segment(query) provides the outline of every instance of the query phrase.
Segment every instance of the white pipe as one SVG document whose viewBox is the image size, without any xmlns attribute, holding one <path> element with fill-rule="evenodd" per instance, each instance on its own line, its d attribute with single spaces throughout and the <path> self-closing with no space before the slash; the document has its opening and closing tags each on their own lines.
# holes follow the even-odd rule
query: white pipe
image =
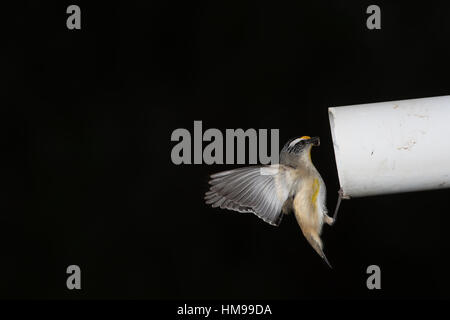
<svg viewBox="0 0 450 320">
<path fill-rule="evenodd" d="M 397 101 L 329 108 L 329 118 L 340 185 L 344 196 L 356 197 L 414 191 L 446 188 L 450 187 L 450 96 Z"/>
</svg>

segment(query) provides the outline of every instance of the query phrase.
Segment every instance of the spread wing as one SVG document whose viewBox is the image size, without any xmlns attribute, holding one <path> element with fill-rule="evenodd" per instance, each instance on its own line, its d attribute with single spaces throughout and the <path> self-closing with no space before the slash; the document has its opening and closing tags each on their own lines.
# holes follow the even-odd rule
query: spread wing
<svg viewBox="0 0 450 320">
<path fill-rule="evenodd" d="M 252 212 L 267 223 L 278 226 L 281 221 L 282 215 L 281 210 L 290 193 L 292 187 L 295 180 L 294 169 L 283 165 L 273 165 L 271 166 L 255 166 L 242 168 L 221 172 L 211 175 L 210 185 L 210 189 L 205 195 L 206 203 L 216 207 L 242 212 Z"/>
</svg>

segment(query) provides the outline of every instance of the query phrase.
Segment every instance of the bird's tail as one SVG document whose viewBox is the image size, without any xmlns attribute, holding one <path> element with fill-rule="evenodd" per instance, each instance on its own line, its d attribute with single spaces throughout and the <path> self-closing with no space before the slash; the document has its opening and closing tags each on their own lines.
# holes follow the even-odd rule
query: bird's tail
<svg viewBox="0 0 450 320">
<path fill-rule="evenodd" d="M 323 259 L 332 270 L 333 268 L 331 264 L 330 264 L 327 258 L 323 252 L 322 250 L 322 254 L 321 256 Z"/>
<path fill-rule="evenodd" d="M 326 256 L 323 251 L 323 245 L 321 240 L 319 236 L 311 236 L 307 238 L 308 241 L 314 249 L 319 255 L 326 263 L 331 269 L 333 268 L 331 264 L 329 262 Z"/>
</svg>

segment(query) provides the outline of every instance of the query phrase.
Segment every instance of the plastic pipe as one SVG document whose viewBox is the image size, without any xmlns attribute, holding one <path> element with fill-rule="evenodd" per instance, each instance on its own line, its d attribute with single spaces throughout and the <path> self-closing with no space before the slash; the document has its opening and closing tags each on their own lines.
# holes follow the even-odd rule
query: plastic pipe
<svg viewBox="0 0 450 320">
<path fill-rule="evenodd" d="M 329 108 L 329 117 L 339 181 L 343 195 L 347 197 L 357 197 L 446 188 L 450 187 L 450 96 L 437 97 L 357 105 Z"/>
</svg>

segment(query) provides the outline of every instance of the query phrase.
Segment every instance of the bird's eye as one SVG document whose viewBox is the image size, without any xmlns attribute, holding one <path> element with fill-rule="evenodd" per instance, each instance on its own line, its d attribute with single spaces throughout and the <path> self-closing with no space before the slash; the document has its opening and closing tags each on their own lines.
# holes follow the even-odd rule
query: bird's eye
<svg viewBox="0 0 450 320">
<path fill-rule="evenodd" d="M 297 145 L 298 143 L 298 147 L 302 146 L 303 145 L 305 140 L 308 140 L 312 138 L 309 136 L 302 136 L 302 137 L 294 139 L 289 143 L 288 148 L 291 148 Z"/>
</svg>

